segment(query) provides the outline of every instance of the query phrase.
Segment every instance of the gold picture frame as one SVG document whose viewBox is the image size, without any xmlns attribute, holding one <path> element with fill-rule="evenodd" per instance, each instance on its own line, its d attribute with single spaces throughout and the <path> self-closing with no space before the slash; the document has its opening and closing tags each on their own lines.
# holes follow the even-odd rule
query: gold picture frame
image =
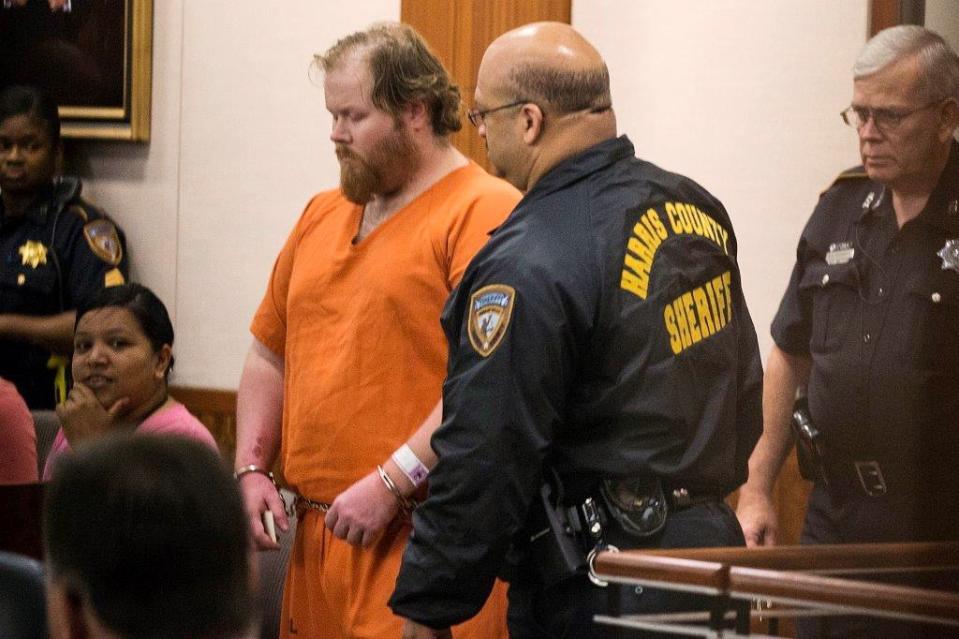
<svg viewBox="0 0 959 639">
<path fill-rule="evenodd" d="M 49 92 L 59 103 L 63 137 L 70 138 L 148 142 L 150 136 L 153 0 L 76 0 L 58 3 L 45 0 L 2 0 L 0 7 L 0 86 L 8 84 L 34 84 Z M 3 67 L 2 60 L 14 61 Z"/>
</svg>

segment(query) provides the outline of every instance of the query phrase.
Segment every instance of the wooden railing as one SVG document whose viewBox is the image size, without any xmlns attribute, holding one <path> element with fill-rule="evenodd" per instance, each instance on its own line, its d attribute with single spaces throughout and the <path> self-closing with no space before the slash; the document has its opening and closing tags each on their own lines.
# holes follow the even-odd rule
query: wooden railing
<svg viewBox="0 0 959 639">
<path fill-rule="evenodd" d="M 188 387 L 170 387 L 169 391 L 170 395 L 180 402 L 208 428 L 213 435 L 223 456 L 232 463 L 235 456 L 236 438 L 236 391 Z"/>
<path fill-rule="evenodd" d="M 597 576 L 611 582 L 651 586 L 714 595 L 720 600 L 761 600 L 768 602 L 830 613 L 852 613 L 959 626 L 959 594 L 834 576 L 927 571 L 959 571 L 959 542 L 939 543 L 866 544 L 856 545 L 788 546 L 755 549 L 729 548 L 604 552 L 597 555 L 594 565 Z M 598 619 L 630 627 L 629 620 Z M 649 627 L 641 618 L 636 618 L 637 625 L 632 627 Z"/>
</svg>

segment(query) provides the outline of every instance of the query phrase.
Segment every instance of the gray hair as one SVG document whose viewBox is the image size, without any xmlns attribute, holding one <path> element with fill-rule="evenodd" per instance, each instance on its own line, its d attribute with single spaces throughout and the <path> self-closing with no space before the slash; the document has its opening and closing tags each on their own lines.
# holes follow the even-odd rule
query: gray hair
<svg viewBox="0 0 959 639">
<path fill-rule="evenodd" d="M 918 55 L 920 67 L 919 90 L 921 97 L 930 102 L 941 99 L 952 98 L 959 100 L 959 57 L 941 36 L 921 26 L 909 25 L 901 25 L 883 30 L 868 41 L 860 53 L 853 68 L 854 78 L 857 79 L 871 75 L 900 60 L 912 55 Z"/>
<path fill-rule="evenodd" d="M 611 102 L 609 74 L 605 64 L 598 68 L 574 71 L 540 65 L 522 64 L 513 69 L 510 77 L 511 89 L 517 100 L 528 100 L 547 104 L 561 114 L 565 114 L 588 109 L 609 110 Z"/>
</svg>

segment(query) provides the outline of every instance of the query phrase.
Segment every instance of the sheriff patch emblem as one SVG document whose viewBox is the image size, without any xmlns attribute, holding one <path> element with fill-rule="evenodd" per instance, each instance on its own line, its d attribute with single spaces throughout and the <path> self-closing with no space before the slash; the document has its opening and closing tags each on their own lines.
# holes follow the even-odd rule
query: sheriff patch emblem
<svg viewBox="0 0 959 639">
<path fill-rule="evenodd" d="M 504 285 L 490 285 L 482 288 L 471 295 L 470 302 L 468 324 L 468 333 L 470 342 L 476 351 L 483 357 L 489 356 L 501 342 L 509 323 L 515 299 L 515 291 L 512 287 Z"/>
<path fill-rule="evenodd" d="M 122 246 L 119 240 L 116 228 L 108 219 L 98 219 L 86 224 L 83 229 L 84 235 L 91 249 L 95 255 L 108 264 L 115 266 L 119 264 L 122 258 Z"/>
<path fill-rule="evenodd" d="M 31 267 L 35 269 L 39 266 L 47 263 L 47 247 L 38 241 L 29 240 L 19 247 L 18 251 L 22 260 L 22 265 Z"/>
</svg>

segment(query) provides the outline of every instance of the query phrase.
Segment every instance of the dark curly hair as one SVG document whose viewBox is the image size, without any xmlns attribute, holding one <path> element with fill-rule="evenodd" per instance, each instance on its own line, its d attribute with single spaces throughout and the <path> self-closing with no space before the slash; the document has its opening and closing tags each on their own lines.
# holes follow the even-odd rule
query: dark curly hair
<svg viewBox="0 0 959 639">
<path fill-rule="evenodd" d="M 460 92 L 439 60 L 429 48 L 422 36 L 408 25 L 397 23 L 376 24 L 363 31 L 356 32 L 341 39 L 324 53 L 315 55 L 315 62 L 325 73 L 337 67 L 344 57 L 359 49 L 365 49 L 372 81 L 371 99 L 374 105 L 386 112 L 396 116 L 408 105 L 421 100 L 429 110 L 434 134 L 445 137 L 461 129 L 460 106 Z"/>
</svg>

